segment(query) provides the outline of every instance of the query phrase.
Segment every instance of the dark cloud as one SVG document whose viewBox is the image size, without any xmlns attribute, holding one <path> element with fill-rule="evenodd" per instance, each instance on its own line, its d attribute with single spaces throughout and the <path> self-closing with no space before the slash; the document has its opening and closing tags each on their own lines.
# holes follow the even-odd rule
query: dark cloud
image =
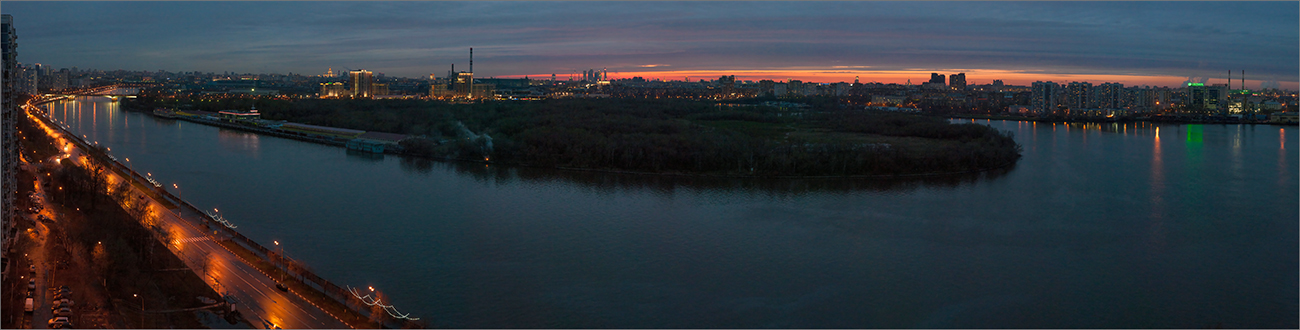
<svg viewBox="0 0 1300 330">
<path fill-rule="evenodd" d="M 107 69 L 234 71 L 316 72 L 328 67 L 364 68 L 401 76 L 422 76 L 430 72 L 444 72 L 452 62 L 467 66 L 467 48 L 476 47 L 476 70 L 488 75 L 508 75 L 603 67 L 647 69 L 641 65 L 658 64 L 670 70 L 712 70 L 799 67 L 868 66 L 880 70 L 915 68 L 1018 70 L 1047 73 L 1188 76 L 1214 76 L 1223 70 L 1248 70 L 1258 79 L 1295 82 L 1300 68 L 1300 3 L 1290 2 L 653 2 L 5 2 L 4 11 L 14 15 L 19 37 L 19 61 Z"/>
</svg>

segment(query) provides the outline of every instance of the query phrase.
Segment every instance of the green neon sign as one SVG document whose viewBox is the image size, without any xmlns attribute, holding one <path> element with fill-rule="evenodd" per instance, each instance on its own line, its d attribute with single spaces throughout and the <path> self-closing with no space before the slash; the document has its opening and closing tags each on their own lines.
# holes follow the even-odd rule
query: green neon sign
<svg viewBox="0 0 1300 330">
<path fill-rule="evenodd" d="M 1204 86 L 1204 84 L 1202 83 L 1189 83 L 1186 85 L 1190 87 L 1193 86 Z"/>
</svg>

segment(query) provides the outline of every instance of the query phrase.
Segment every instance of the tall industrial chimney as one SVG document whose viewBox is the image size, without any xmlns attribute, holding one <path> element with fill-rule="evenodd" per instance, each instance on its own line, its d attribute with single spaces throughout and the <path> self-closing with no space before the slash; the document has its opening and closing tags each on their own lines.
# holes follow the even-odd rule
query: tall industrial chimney
<svg viewBox="0 0 1300 330">
<path fill-rule="evenodd" d="M 469 73 L 473 74 L 473 50 L 471 46 L 470 51 L 470 63 L 469 61 L 470 68 Z"/>
<path fill-rule="evenodd" d="M 1244 90 L 1246 89 L 1245 86 L 1244 70 L 1242 70 L 1241 75 L 1241 79 L 1242 83 L 1241 85 L 1241 89 Z"/>
</svg>

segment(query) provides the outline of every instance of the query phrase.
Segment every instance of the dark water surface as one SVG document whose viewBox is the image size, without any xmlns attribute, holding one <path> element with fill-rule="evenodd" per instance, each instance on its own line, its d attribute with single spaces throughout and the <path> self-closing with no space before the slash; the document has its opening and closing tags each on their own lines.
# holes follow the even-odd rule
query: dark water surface
<svg viewBox="0 0 1300 330">
<path fill-rule="evenodd" d="M 1022 161 L 1007 171 L 971 177 L 902 181 L 862 180 L 739 180 L 621 175 L 437 162 L 351 153 L 343 149 L 122 112 L 106 98 L 82 98 L 49 106 L 53 115 L 167 186 L 178 183 L 181 195 L 199 207 L 217 208 L 247 236 L 269 246 L 273 239 L 335 283 L 383 289 L 399 310 L 438 324 L 456 327 L 687 327 L 910 328 L 1082 327 L 1087 328 L 1206 327 L 1297 328 L 1300 317 L 1300 228 L 1299 130 L 1293 127 L 1235 125 L 1065 124 L 975 120 L 1013 133 L 1024 148 Z"/>
</svg>

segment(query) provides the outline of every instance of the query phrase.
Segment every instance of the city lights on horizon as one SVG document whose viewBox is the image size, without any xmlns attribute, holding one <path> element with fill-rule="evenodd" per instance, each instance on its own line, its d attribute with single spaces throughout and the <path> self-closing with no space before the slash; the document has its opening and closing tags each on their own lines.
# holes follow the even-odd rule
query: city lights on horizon
<svg viewBox="0 0 1300 330">
<path fill-rule="evenodd" d="M 1006 85 L 1028 86 L 1035 81 L 1072 82 L 1117 82 L 1127 86 L 1182 87 L 1189 80 L 1199 81 L 1205 78 L 1167 75 L 1076 74 L 1056 74 L 1015 70 L 1000 70 L 978 69 L 972 70 L 950 69 L 882 70 L 851 70 L 831 68 L 817 68 L 741 70 L 737 69 L 723 70 L 626 71 L 609 71 L 610 80 L 640 77 L 646 80 L 682 81 L 688 78 L 692 81 L 709 81 L 725 75 L 734 75 L 737 80 L 771 80 L 779 82 L 798 80 L 808 83 L 833 83 L 858 81 L 862 83 L 907 84 L 919 85 L 928 81 L 930 73 L 950 74 L 966 73 L 968 85 L 983 85 L 992 84 L 994 80 L 1001 80 Z M 499 78 L 527 78 L 539 80 L 549 80 L 550 73 L 497 76 Z M 1285 82 L 1279 82 L 1281 90 L 1300 90 L 1300 82 Z M 1228 81 L 1225 77 L 1208 77 L 1208 84 L 1219 84 Z M 1247 79 L 1247 89 L 1256 89 L 1263 81 Z M 567 81 L 569 74 L 556 74 L 557 81 Z M 1240 77 L 1234 77 L 1232 84 L 1240 84 Z"/>
</svg>

